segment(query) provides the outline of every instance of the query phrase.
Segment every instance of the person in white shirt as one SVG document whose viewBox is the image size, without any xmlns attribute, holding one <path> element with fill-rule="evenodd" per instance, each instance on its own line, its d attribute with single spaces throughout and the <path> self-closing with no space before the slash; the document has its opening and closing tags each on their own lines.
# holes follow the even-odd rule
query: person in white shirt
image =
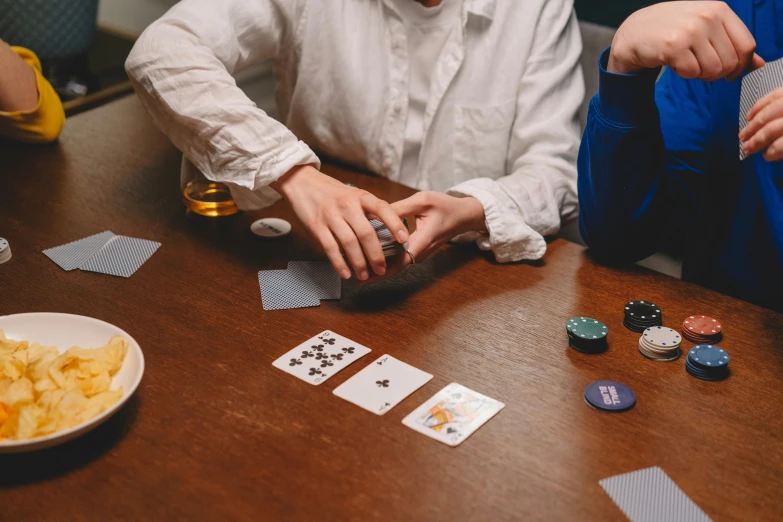
<svg viewBox="0 0 783 522">
<path fill-rule="evenodd" d="M 579 61 L 581 42 L 571 0 L 181 0 L 141 35 L 126 63 L 126 71 L 154 122 L 207 178 L 228 184 L 240 208 L 262 208 L 284 196 L 344 279 L 351 276 L 350 267 L 363 282 L 374 274 L 387 276 L 413 261 L 422 261 L 446 240 L 474 240 L 500 262 L 540 259 L 546 251 L 545 238 L 577 214 L 575 162 L 579 144 L 578 111 L 585 91 Z M 362 190 L 345 185 L 319 172 L 320 162 L 313 150 L 423 191 L 391 205 Z M 255 106 L 237 86 L 232 76 L 256 62 L 273 60 L 280 120 L 276 121 Z M 381 218 L 400 242 L 409 241 L 410 256 L 392 271 L 366 216 Z M 415 216 L 418 225 L 410 238 L 399 216 Z"/>
</svg>

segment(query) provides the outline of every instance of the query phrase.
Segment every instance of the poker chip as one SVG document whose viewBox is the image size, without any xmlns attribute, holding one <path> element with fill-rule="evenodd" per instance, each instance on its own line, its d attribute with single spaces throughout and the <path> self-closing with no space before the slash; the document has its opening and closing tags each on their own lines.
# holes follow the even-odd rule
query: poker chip
<svg viewBox="0 0 783 522">
<path fill-rule="evenodd" d="M 686 359 L 686 371 L 691 375 L 702 380 L 711 381 L 716 381 L 724 379 L 729 376 L 729 371 L 728 364 L 730 360 L 729 354 L 724 350 L 718 347 L 708 344 L 701 344 L 694 347 L 690 350 Z"/>
<path fill-rule="evenodd" d="M 591 406 L 602 411 L 617 412 L 627 411 L 635 405 L 636 401 L 635 394 L 630 388 L 623 384 L 618 382 L 604 380 L 594 382 L 587 386 L 584 393 L 584 398 L 586 403 Z"/>
<path fill-rule="evenodd" d="M 6 239 L 0 237 L 0 265 L 10 260 L 12 256 L 11 252 L 10 245 Z"/>
<path fill-rule="evenodd" d="M 646 328 L 663 325 L 661 309 L 656 305 L 648 301 L 631 301 L 624 306 L 624 319 L 623 323 L 625 327 L 634 332 L 642 333 Z"/>
<path fill-rule="evenodd" d="M 676 330 L 661 326 L 656 326 L 645 329 L 639 340 L 639 350 L 641 354 L 650 359 L 657 361 L 673 361 L 680 357 L 680 346 L 682 338 Z"/>
<path fill-rule="evenodd" d="M 579 316 L 569 319 L 566 324 L 566 328 L 569 340 L 569 345 L 574 349 L 583 353 L 600 353 L 604 351 L 608 348 L 607 340 L 608 328 L 605 324 L 592 318 Z"/>
<path fill-rule="evenodd" d="M 274 238 L 286 236 L 291 232 L 292 227 L 289 222 L 280 218 L 263 218 L 252 223 L 250 227 L 251 231 L 257 236 L 267 238 Z"/>
<path fill-rule="evenodd" d="M 682 326 L 682 333 L 684 338 L 695 344 L 717 344 L 722 338 L 723 329 L 721 323 L 717 319 L 703 315 L 691 315 L 684 320 Z"/>
</svg>

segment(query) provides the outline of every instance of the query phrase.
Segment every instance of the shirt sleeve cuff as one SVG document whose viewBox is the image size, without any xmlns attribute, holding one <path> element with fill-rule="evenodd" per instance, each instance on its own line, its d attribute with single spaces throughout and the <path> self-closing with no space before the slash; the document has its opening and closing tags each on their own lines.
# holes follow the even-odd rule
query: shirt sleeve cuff
<svg viewBox="0 0 783 522">
<path fill-rule="evenodd" d="M 597 98 L 600 112 L 608 121 L 627 126 L 637 126 L 648 122 L 657 117 L 657 109 L 655 103 L 655 84 L 662 68 L 647 69 L 635 74 L 620 74 L 607 72 L 608 61 L 611 48 L 607 48 L 601 55 L 598 62 L 599 74 L 599 89 Z"/>
<path fill-rule="evenodd" d="M 497 261 L 502 263 L 519 261 L 540 259 L 546 251 L 546 243 L 543 237 L 529 226 L 516 208 L 507 198 L 497 186 L 496 182 L 487 178 L 478 178 L 461 183 L 446 192 L 454 197 L 474 197 L 484 206 L 487 234 L 468 233 L 457 237 L 454 241 L 461 242 L 470 239 L 475 240 L 481 250 L 492 250 Z"/>
</svg>

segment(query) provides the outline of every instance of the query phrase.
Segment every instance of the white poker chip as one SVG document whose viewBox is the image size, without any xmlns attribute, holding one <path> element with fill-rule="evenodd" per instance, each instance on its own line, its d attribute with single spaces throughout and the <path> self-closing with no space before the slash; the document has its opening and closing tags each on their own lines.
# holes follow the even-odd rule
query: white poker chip
<svg viewBox="0 0 783 522">
<path fill-rule="evenodd" d="M 280 218 L 264 218 L 256 221 L 251 224 L 251 231 L 259 237 L 272 238 L 282 237 L 288 235 L 291 231 L 292 227 L 290 223 Z"/>
<path fill-rule="evenodd" d="M 10 246 L 7 240 L 3 238 L 0 238 L 0 264 L 4 263 L 11 259 L 12 256 Z"/>
<path fill-rule="evenodd" d="M 669 328 L 660 326 L 656 326 L 645 329 L 641 338 L 654 347 L 666 350 L 672 350 L 679 347 L 682 339 L 678 331 Z"/>
</svg>

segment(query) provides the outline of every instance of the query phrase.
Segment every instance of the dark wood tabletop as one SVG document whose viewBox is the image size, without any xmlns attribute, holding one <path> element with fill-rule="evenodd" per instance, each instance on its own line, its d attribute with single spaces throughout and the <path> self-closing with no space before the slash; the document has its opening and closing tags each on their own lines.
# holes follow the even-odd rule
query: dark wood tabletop
<svg viewBox="0 0 783 522">
<path fill-rule="evenodd" d="M 221 220 L 188 218 L 179 194 L 180 155 L 154 127 L 135 97 L 129 97 L 70 119 L 59 143 L 48 148 L 0 144 L 0 235 L 10 240 L 14 257 L 0 268 L 0 314 L 51 311 L 92 316 L 119 326 L 137 339 L 146 357 L 146 373 L 136 395 L 106 424 L 69 444 L 33 453 L 0 457 L 0 521 L 51 520 L 406 520 L 623 520 L 622 513 L 598 485 L 601 478 L 658 465 L 714 520 L 782 520 L 783 508 L 783 315 L 639 267 L 609 268 L 594 263 L 581 246 L 553 239 L 542 262 L 500 265 L 473 246 L 450 246 L 394 279 L 364 287 L 346 282 L 342 298 L 312 309 L 263 311 L 257 280 L 258 269 L 285 268 L 287 261 L 321 258 L 286 204 Z M 666 325 L 677 328 L 688 314 L 701 313 L 720 318 L 726 334 L 721 346 L 730 352 L 732 376 L 723 382 L 702 382 L 685 373 L 684 358 L 665 364 L 644 359 L 637 350 L 638 335 L 622 327 L 624 303 L 636 299 L 652 300 L 662 308 Z M 404 417 L 449 382 L 457 382 L 506 403 L 506 408 L 457 448 L 449 447 L 401 425 Z M 130 279 L 60 269 L 40 251 L 106 230 L 162 242 L 160 250 Z M 434 375 L 433 379 L 384 416 L 377 416 L 331 394 L 334 388 L 385 352 Z M 271 366 L 272 361 L 293 347 L 327 328 L 371 348 L 373 352 L 316 388 Z M 586 385 L 601 378 L 619 381 L 634 389 L 638 404 L 628 412 L 614 415 L 589 408 L 582 399 Z M 581 354 L 568 347 L 564 322 L 578 314 L 594 317 L 609 325 L 609 351 L 599 355 Z M 408 196 L 412 190 L 376 177 L 327 166 L 328 173 L 392 201 Z M 273 242 L 253 236 L 248 225 L 260 215 L 291 219 L 293 233 Z"/>
</svg>

